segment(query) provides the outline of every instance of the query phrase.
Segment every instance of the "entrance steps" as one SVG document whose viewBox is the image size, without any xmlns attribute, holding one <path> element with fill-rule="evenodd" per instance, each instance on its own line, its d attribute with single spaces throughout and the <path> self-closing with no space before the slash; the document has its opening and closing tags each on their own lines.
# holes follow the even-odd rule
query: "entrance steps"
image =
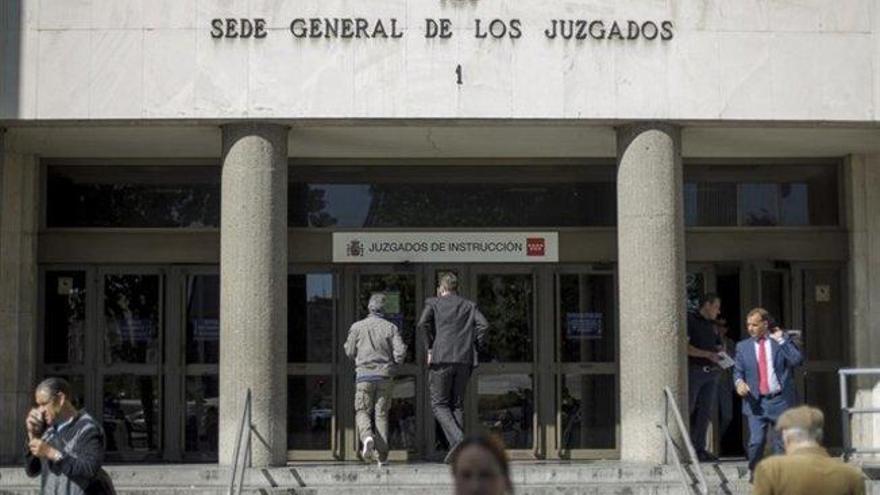
<svg viewBox="0 0 880 495">
<path fill-rule="evenodd" d="M 415 463 L 393 463 L 384 467 L 354 463 L 323 463 L 319 464 L 299 464 L 283 468 L 249 469 L 246 473 L 244 492 L 249 494 L 272 495 L 276 494 L 329 495 L 355 494 L 360 495 L 428 495 L 452 493 L 451 477 L 447 466 L 441 464 Z M 512 475 L 517 495 L 666 495 L 695 493 L 683 487 L 679 472 L 673 467 L 604 462 L 515 462 L 512 466 Z M 215 465 L 165 465 L 109 466 L 105 469 L 111 474 L 119 495 L 151 495 L 168 494 L 225 495 L 228 488 L 230 469 Z M 749 494 L 748 473 L 745 463 L 723 462 L 718 464 L 704 464 L 703 468 L 712 494 Z M 39 492 L 38 479 L 27 478 L 22 468 L 0 468 L 0 494 L 35 495 Z M 867 493 L 880 493 L 880 484 L 874 483 Z"/>
</svg>

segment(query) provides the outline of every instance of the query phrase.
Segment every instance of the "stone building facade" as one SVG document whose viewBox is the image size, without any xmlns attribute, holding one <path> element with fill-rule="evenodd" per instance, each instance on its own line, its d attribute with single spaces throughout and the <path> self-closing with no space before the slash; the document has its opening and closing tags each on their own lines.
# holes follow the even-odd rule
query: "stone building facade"
<svg viewBox="0 0 880 495">
<path fill-rule="evenodd" d="M 0 10 L 0 462 L 14 462 L 24 437 L 20 417 L 40 376 L 67 375 L 109 432 L 111 457 L 126 460 L 229 460 L 247 389 L 254 395 L 255 464 L 355 458 L 351 367 L 338 348 L 373 290 L 392 294 L 391 318 L 406 332 L 411 351 L 395 392 L 392 432 L 395 459 L 432 458 L 444 450 L 428 410 L 423 347 L 412 322 L 440 272 L 458 272 L 465 292 L 494 316 L 494 347 L 484 358 L 468 397 L 468 428 L 497 430 L 517 458 L 616 458 L 653 462 L 663 460 L 663 386 L 685 396 L 684 322 L 687 303 L 705 291 L 719 292 L 735 338 L 750 306 L 767 306 L 786 327 L 802 330 L 808 359 L 797 381 L 804 400 L 821 405 L 839 425 L 838 368 L 879 366 L 880 355 L 880 1 L 805 1 L 384 0 L 366 3 L 352 0 L 75 0 L 7 0 Z M 735 456 L 741 450 L 742 428 L 737 419 L 729 432 L 715 432 L 714 449 Z M 852 441 L 877 447 L 880 419 L 857 418 Z M 854 382 L 852 403 L 877 405 L 880 393 L 875 381 Z M 414 253 L 412 239 L 422 239 L 430 253 Z M 842 429 L 833 429 L 829 441 L 842 447 Z M 467 249 L 438 252 L 446 241 Z"/>
</svg>

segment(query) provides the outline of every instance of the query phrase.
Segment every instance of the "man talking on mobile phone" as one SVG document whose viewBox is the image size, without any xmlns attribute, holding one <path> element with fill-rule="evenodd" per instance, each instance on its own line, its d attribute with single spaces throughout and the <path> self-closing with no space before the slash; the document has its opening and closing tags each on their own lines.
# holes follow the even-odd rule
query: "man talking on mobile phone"
<svg viewBox="0 0 880 495">
<path fill-rule="evenodd" d="M 104 433 L 99 424 L 85 411 L 77 410 L 72 401 L 71 385 L 65 380 L 60 378 L 48 378 L 40 383 L 35 390 L 36 407 L 32 408 L 25 419 L 28 438 L 28 451 L 26 457 L 26 474 L 31 477 L 41 476 L 41 493 L 45 495 L 83 495 L 116 494 L 109 476 L 102 468 L 104 453 Z"/>
<path fill-rule="evenodd" d="M 788 409 L 795 406 L 797 400 L 794 379 L 794 369 L 803 363 L 803 355 L 797 347 L 775 323 L 768 312 L 762 308 L 754 308 L 747 314 L 747 329 L 749 336 L 737 345 L 734 373 L 734 385 L 737 393 L 742 399 L 742 409 L 749 426 L 748 459 L 750 472 L 753 478 L 755 469 L 763 457 L 768 431 L 776 427 L 777 420 Z M 772 441 L 774 453 L 781 454 L 784 450 L 782 438 L 776 434 Z"/>
</svg>

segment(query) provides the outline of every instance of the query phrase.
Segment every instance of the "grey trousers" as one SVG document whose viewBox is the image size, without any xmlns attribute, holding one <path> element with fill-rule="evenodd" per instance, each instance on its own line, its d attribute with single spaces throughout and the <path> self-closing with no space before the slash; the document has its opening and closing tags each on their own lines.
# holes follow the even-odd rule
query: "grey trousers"
<svg viewBox="0 0 880 495">
<path fill-rule="evenodd" d="M 379 456 L 379 460 L 384 462 L 387 458 L 389 450 L 388 441 L 388 411 L 390 407 L 394 383 L 390 378 L 382 381 L 356 383 L 355 402 L 356 424 L 360 440 L 364 441 L 367 437 L 373 437 L 375 448 Z"/>
<path fill-rule="evenodd" d="M 711 419 L 712 412 L 717 398 L 719 376 L 720 372 L 713 368 L 708 372 L 703 371 L 702 367 L 694 366 L 689 366 L 688 380 L 689 398 L 689 412 L 692 417 L 691 430 L 691 441 L 697 453 L 706 452 L 706 436 Z"/>
<path fill-rule="evenodd" d="M 451 449 L 462 441 L 464 433 L 463 408 L 466 389 L 473 368 L 470 364 L 448 363 L 432 364 L 429 371 L 429 384 L 432 410 L 445 435 Z"/>
</svg>

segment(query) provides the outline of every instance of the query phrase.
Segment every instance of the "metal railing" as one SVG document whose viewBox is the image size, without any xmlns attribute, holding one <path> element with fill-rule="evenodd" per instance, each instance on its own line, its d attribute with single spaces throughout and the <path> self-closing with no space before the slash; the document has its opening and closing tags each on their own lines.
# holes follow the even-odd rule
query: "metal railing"
<svg viewBox="0 0 880 495">
<path fill-rule="evenodd" d="M 848 460 L 852 454 L 875 454 L 880 453 L 880 448 L 860 448 L 856 449 L 852 445 L 851 430 L 851 421 L 853 416 L 857 414 L 880 414 L 880 408 L 862 408 L 850 407 L 848 403 L 848 382 L 847 377 L 852 376 L 880 376 L 880 368 L 848 368 L 838 370 L 840 383 L 840 401 L 842 414 L 841 415 L 843 439 L 843 454 L 844 460 Z"/>
<path fill-rule="evenodd" d="M 251 443 L 253 426 L 252 421 L 252 404 L 251 391 L 248 387 L 246 394 L 245 402 L 237 437 L 235 442 L 231 477 L 228 491 L 228 495 L 240 495 L 242 491 L 245 477 L 245 469 L 250 466 L 251 460 Z M 243 440 L 245 445 L 243 456 L 241 454 Z M 236 486 L 236 479 L 238 476 L 238 483 Z M 239 471 L 239 463 L 241 463 L 241 467 Z"/>
<path fill-rule="evenodd" d="M 664 387 L 665 406 L 664 411 L 664 423 L 656 425 L 664 432 L 667 445 L 667 455 L 671 451 L 676 466 L 688 491 L 693 488 L 693 484 L 688 481 L 692 478 L 686 471 L 681 461 L 679 447 L 673 438 L 668 426 L 670 408 L 673 413 L 673 417 L 686 448 L 690 463 L 697 479 L 696 488 L 700 495 L 707 495 L 709 492 L 707 483 L 694 448 L 690 440 L 689 433 L 683 420 L 673 393 L 669 387 Z"/>
</svg>

